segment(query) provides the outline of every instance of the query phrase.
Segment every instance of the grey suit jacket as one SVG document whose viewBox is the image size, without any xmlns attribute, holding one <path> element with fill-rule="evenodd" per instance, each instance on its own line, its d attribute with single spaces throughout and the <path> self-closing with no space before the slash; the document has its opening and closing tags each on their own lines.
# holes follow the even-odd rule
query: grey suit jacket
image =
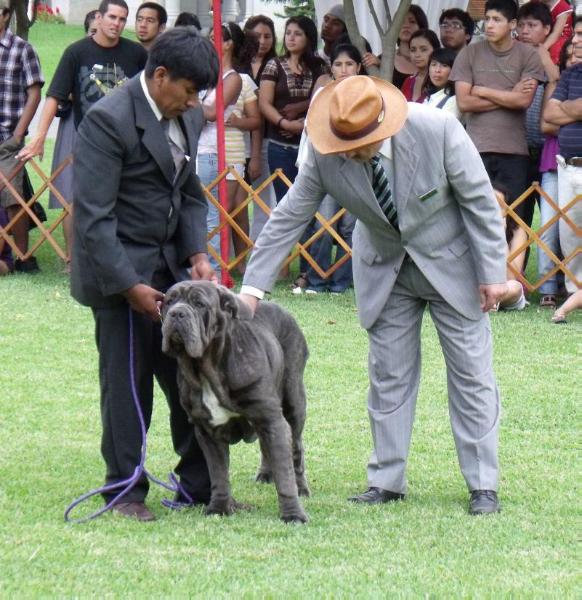
<svg viewBox="0 0 582 600">
<path fill-rule="evenodd" d="M 308 160 L 301 168 L 292 188 L 273 213 L 257 241 L 243 283 L 265 290 L 271 289 L 281 264 L 315 213 L 323 196 L 328 193 L 358 219 L 352 238 L 354 281 L 361 325 L 367 329 L 373 325 L 386 303 L 406 252 L 443 298 L 460 313 L 470 319 L 481 318 L 478 284 L 500 283 L 506 280 L 506 245 L 501 216 L 489 179 L 477 150 L 458 120 L 444 111 L 410 103 L 407 123 L 392 139 L 394 179 L 391 183 L 398 214 L 400 233 L 391 226 L 382 212 L 374 195 L 367 165 L 336 155 L 321 155 L 310 146 Z"/>
<path fill-rule="evenodd" d="M 95 307 L 112 306 L 122 301 L 120 293 L 138 283 L 149 284 L 162 253 L 176 280 L 187 277 L 188 256 L 207 251 L 206 226 L 207 204 L 195 172 L 195 161 L 198 140 L 204 121 L 201 109 L 190 109 L 180 120 L 188 143 L 190 160 L 176 177 L 170 148 L 161 126 L 147 102 L 137 75 L 121 88 L 98 102 L 88 111 L 79 128 L 74 153 L 74 242 L 71 281 L 72 295 L 81 303 Z"/>
</svg>

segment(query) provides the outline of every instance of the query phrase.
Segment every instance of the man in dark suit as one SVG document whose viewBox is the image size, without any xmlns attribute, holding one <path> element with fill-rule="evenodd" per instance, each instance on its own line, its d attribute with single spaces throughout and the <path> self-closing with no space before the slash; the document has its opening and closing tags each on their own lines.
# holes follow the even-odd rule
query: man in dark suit
<svg viewBox="0 0 582 600">
<path fill-rule="evenodd" d="M 195 502 L 208 502 L 210 485 L 206 463 L 178 399 L 175 362 L 162 354 L 159 309 L 165 290 L 176 281 L 188 278 L 214 280 L 215 276 L 206 254 L 206 203 L 194 168 L 198 138 L 204 121 L 197 97 L 198 90 L 216 86 L 219 61 L 212 45 L 190 28 L 178 28 L 161 35 L 152 48 L 144 71 L 121 88 L 98 102 L 88 111 L 79 128 L 74 155 L 75 214 L 71 286 L 73 298 L 92 308 L 95 321 L 101 390 L 102 452 L 106 465 L 106 484 L 114 484 L 130 477 L 141 460 L 141 432 L 133 397 L 138 395 L 147 428 L 151 419 L 154 375 L 168 399 L 174 448 L 181 458 L 176 470 L 184 489 Z M 149 487 L 145 476 L 113 508 L 122 514 L 149 521 L 155 517 L 143 503 Z M 103 495 L 109 502 L 117 491 Z"/>
</svg>

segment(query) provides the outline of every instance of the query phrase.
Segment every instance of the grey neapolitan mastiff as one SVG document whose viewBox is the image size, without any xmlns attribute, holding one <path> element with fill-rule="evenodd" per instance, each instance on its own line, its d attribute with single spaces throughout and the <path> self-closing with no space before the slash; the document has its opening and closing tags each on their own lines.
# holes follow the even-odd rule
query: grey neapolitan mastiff
<svg viewBox="0 0 582 600">
<path fill-rule="evenodd" d="M 229 479 L 229 444 L 259 440 L 262 456 L 261 466 L 257 476 L 258 481 L 274 481 L 278 494 L 281 519 L 286 522 L 307 522 L 307 517 L 297 496 L 310 494 L 305 475 L 302 437 L 306 408 L 303 374 L 308 354 L 305 338 L 292 316 L 274 303 L 261 302 L 253 318 L 247 306 L 225 287 L 204 281 L 188 281 L 175 284 L 166 294 L 162 311 L 163 351 L 177 359 L 180 400 L 195 428 L 197 437 L 207 460 L 211 481 L 211 498 L 205 513 L 227 515 L 242 507 L 232 498 Z"/>
</svg>

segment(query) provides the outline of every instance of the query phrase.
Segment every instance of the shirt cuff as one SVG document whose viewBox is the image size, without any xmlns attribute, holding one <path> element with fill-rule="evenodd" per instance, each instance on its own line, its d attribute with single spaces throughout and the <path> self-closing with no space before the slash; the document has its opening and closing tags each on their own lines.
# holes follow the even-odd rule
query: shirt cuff
<svg viewBox="0 0 582 600">
<path fill-rule="evenodd" d="M 265 293 L 264 291 L 249 285 L 242 285 L 240 291 L 241 294 L 245 294 L 256 297 L 261 301 L 264 297 Z"/>
</svg>

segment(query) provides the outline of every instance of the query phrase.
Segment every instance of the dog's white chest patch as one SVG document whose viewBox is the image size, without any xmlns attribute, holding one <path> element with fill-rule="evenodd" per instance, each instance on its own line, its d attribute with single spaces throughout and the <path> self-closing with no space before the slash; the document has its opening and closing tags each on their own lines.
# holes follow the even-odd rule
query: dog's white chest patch
<svg viewBox="0 0 582 600">
<path fill-rule="evenodd" d="M 202 402 L 211 415 L 209 422 L 212 427 L 217 427 L 225 424 L 232 418 L 241 416 L 229 410 L 220 405 L 219 401 L 210 384 L 206 378 L 201 377 L 202 385 Z"/>
</svg>

